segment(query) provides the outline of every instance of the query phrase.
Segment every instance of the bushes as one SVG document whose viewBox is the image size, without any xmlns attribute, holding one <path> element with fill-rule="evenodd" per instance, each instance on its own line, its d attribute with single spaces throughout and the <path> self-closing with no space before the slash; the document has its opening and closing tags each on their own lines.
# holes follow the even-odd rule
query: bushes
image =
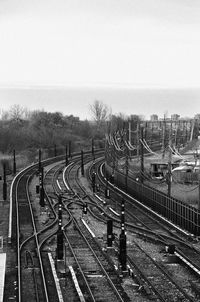
<svg viewBox="0 0 200 302">
<path fill-rule="evenodd" d="M 55 154 L 55 144 L 56 146 L 56 151 L 57 155 L 65 154 L 66 150 L 66 146 L 68 146 L 71 141 L 71 152 L 78 152 L 81 150 L 87 150 L 91 149 L 91 143 L 92 137 L 95 141 L 95 149 L 104 147 L 104 140 L 105 130 L 102 128 L 97 131 L 95 124 L 88 121 L 80 121 L 79 118 L 72 115 L 64 116 L 60 112 L 51 113 L 43 111 L 39 111 L 29 112 L 26 116 L 21 114 L 22 110 L 18 110 L 19 108 L 15 107 L 13 111 L 4 118 L 0 119 L 0 152 L 2 152 L 6 158 L 9 171 L 12 171 L 13 163 L 13 151 L 15 148 L 16 154 L 17 169 L 18 169 L 38 160 L 38 150 L 41 149 L 43 159 L 54 156 Z"/>
</svg>

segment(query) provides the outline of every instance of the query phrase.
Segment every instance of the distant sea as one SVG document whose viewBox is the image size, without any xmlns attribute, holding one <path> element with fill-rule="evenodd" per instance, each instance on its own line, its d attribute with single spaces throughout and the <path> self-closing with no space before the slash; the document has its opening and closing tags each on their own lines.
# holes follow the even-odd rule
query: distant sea
<svg viewBox="0 0 200 302">
<path fill-rule="evenodd" d="M 143 89 L 108 87 L 35 87 L 24 87 L 0 88 L 0 110 L 8 110 L 13 104 L 18 104 L 31 110 L 43 110 L 52 112 L 57 111 L 61 112 L 65 115 L 72 115 L 77 116 L 82 120 L 92 118 L 90 107 L 95 100 L 99 100 L 108 106 L 113 114 L 119 114 L 128 115 L 135 114 L 142 115 L 148 120 L 151 114 L 156 114 L 160 117 L 163 117 L 166 113 L 169 117 L 173 114 L 178 114 L 182 117 L 193 117 L 195 114 L 200 113 L 200 89 Z"/>
</svg>

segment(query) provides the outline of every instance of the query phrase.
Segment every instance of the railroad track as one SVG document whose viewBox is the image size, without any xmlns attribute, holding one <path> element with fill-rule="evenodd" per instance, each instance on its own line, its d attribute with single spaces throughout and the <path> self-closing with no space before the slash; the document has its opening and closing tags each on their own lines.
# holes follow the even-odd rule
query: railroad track
<svg viewBox="0 0 200 302">
<path fill-rule="evenodd" d="M 11 200 L 10 225 L 9 232 L 9 239 L 16 250 L 17 257 L 16 261 L 17 273 L 16 279 L 17 295 L 17 302 L 26 301 L 58 301 L 57 290 L 56 292 L 55 284 L 52 282 L 53 278 L 49 264 L 49 260 L 46 253 L 43 252 L 42 247 L 46 240 L 55 233 L 56 217 L 55 212 L 52 216 L 53 220 L 44 225 L 41 225 L 36 217 L 40 216 L 36 209 L 40 207 L 35 195 L 35 186 L 32 185 L 28 187 L 35 177 L 38 185 L 39 181 L 36 176 L 38 168 L 38 164 L 34 164 L 31 166 L 26 168 L 16 175 L 12 183 L 10 192 Z M 43 162 L 45 165 L 51 164 L 56 159 L 50 159 Z M 60 160 L 59 156 L 56 160 Z M 53 214 L 53 208 L 51 210 Z"/>
<path fill-rule="evenodd" d="M 145 282 L 148 286 L 148 295 L 156 297 L 161 301 L 170 301 L 168 302 L 175 301 L 196 301 L 193 299 L 195 298 L 188 294 L 190 289 L 183 287 L 177 283 L 173 277 L 166 271 L 165 267 L 160 264 L 156 261 L 153 258 L 150 254 L 146 252 L 145 247 L 141 247 L 137 242 L 132 240 L 131 245 L 129 245 L 127 251 L 128 255 L 127 259 L 129 264 L 136 274 L 142 274 L 141 277 L 147 282 Z"/>
<path fill-rule="evenodd" d="M 20 177 L 17 182 L 15 190 L 16 202 L 17 224 L 17 237 L 18 271 L 18 297 L 19 301 L 49 301 L 48 296 L 46 283 L 44 270 L 43 268 L 44 264 L 41 255 L 39 247 L 38 237 L 31 203 L 28 188 L 28 184 L 35 170 L 30 169 L 27 173 L 26 170 Z M 31 267 L 27 266 L 28 261 L 27 259 L 28 255 L 32 262 Z"/>
<path fill-rule="evenodd" d="M 74 218 L 72 223 L 67 222 L 65 228 L 66 230 L 65 235 L 66 241 L 69 246 L 75 262 L 72 263 L 73 268 L 75 264 L 75 271 L 78 267 L 78 277 L 83 279 L 78 281 L 81 285 L 84 283 L 83 289 L 85 301 L 99 301 L 101 295 L 101 301 L 107 301 L 108 297 L 110 297 L 110 301 L 129 301 L 129 300 L 121 286 L 119 277 L 115 270 L 114 266 L 106 257 L 97 243 L 94 243 L 90 233 L 86 229 L 85 232 L 82 224 L 80 228 L 79 224 Z M 63 200 L 63 206 L 66 202 L 70 209 L 72 207 L 72 203 L 66 197 L 69 192 L 66 194 L 66 183 L 60 172 L 62 171 L 66 172 L 66 169 L 61 166 L 55 166 L 46 174 L 45 179 L 46 188 L 48 188 L 48 193 L 52 194 L 52 188 L 57 195 L 62 192 Z M 79 206 L 75 208 L 79 212 L 79 216 L 82 215 L 81 199 L 77 198 L 74 202 L 79 201 Z M 80 163 L 79 158 L 74 165 L 71 164 L 68 172 L 74 170 L 74 166 L 76 166 L 75 171 Z M 49 182 L 53 184 L 50 189 Z M 82 271 L 81 276 L 83 277 L 80 277 L 80 271 Z M 62 190 L 65 185 L 64 191 Z M 73 176 L 75 177 L 76 172 Z M 72 211 L 74 212 L 74 207 Z M 71 226 L 73 222 L 73 227 Z M 107 270 L 104 268 L 107 267 Z M 67 250 L 69 254 L 68 248 Z"/>
<path fill-rule="evenodd" d="M 126 295 L 120 283 L 120 279 L 118 275 L 115 270 L 114 265 L 110 262 L 106 256 L 102 251 L 99 246 L 94 240 L 83 224 L 81 224 L 80 219 L 73 219 L 73 224 L 67 227 L 65 231 L 65 238 L 74 260 L 71 260 L 72 264 L 74 268 L 77 273 L 77 278 L 81 288 L 85 301 L 130 301 Z M 78 216 L 80 216 L 80 208 L 79 210 Z M 73 215 L 78 215 L 73 212 Z"/>
<path fill-rule="evenodd" d="M 47 242 L 57 233 L 57 217 L 56 200 L 55 204 L 50 201 L 47 196 L 45 201 L 46 205 L 46 209 L 41 209 L 49 213 L 49 219 L 41 224 L 40 215 L 44 214 L 37 212 L 36 199 L 35 192 L 30 194 L 29 189 L 29 184 L 35 176 L 32 176 L 38 171 L 38 162 L 26 168 L 16 175 L 11 185 L 10 198 L 11 202 L 8 241 L 11 243 L 16 255 L 16 269 L 15 288 L 17 301 L 58 301 L 58 297 L 49 263 L 48 255 L 45 249 L 49 249 Z M 60 156 L 52 159 L 48 159 L 42 162 L 42 166 L 50 165 L 56 161 L 64 160 L 64 156 Z M 35 187 L 31 190 L 35 191 Z M 37 178 L 37 185 L 39 182 Z"/>
<path fill-rule="evenodd" d="M 51 168 L 46 174 L 45 186 L 46 190 L 46 203 L 49 203 L 48 207 L 51 215 L 55 216 L 52 222 L 49 222 L 43 229 L 38 229 L 34 221 L 34 218 L 31 199 L 28 194 L 28 183 L 32 176 L 33 171 L 30 170 L 25 177 L 19 176 L 18 183 L 15 188 L 17 197 L 16 200 L 17 215 L 19 223 L 19 229 L 18 233 L 20 270 L 19 275 L 20 284 L 19 285 L 20 301 L 26 301 L 27 296 L 29 301 L 57 301 L 55 295 L 56 290 L 48 289 L 46 298 L 44 286 L 45 282 L 51 280 L 46 276 L 49 272 L 49 265 L 44 265 L 49 261 L 45 250 L 48 246 L 47 242 L 51 237 L 55 235 L 57 230 L 57 195 L 62 192 L 63 201 L 69 208 L 72 216 L 77 217 L 70 225 L 69 221 L 72 221 L 68 214 L 64 214 L 64 225 L 66 225 L 67 235 L 69 232 L 68 244 L 72 246 L 71 255 L 73 255 L 75 243 L 72 242 L 76 236 L 83 236 L 80 240 L 82 251 L 86 248 L 81 240 L 85 241 L 84 237 L 89 238 L 89 243 L 93 250 L 97 248 L 92 246 L 91 236 L 82 224 L 79 218 L 82 212 L 82 208 L 81 203 L 86 201 L 94 207 L 95 203 L 93 199 L 89 200 L 88 191 L 83 188 L 83 184 L 80 181 L 80 159 L 73 159 L 73 161 L 67 170 L 62 163 Z M 91 299 L 92 296 L 89 289 L 91 286 L 95 288 L 93 281 L 98 279 L 98 276 L 103 274 L 99 267 L 95 278 L 86 272 L 90 271 L 83 262 L 84 256 L 81 261 L 81 248 L 78 244 L 77 249 L 77 258 L 80 262 L 78 267 L 83 267 L 82 281 L 80 279 L 80 284 L 84 283 L 83 287 L 83 291 L 87 288 L 85 295 Z M 171 282 L 175 285 L 169 287 L 173 291 L 178 294 L 173 297 L 182 298 L 182 301 L 197 301 L 188 296 L 177 287 L 169 277 L 167 283 Z M 169 294 L 167 291 L 168 297 L 164 296 L 164 292 L 158 288 L 162 285 L 158 281 L 157 289 L 155 285 L 154 293 L 158 300 L 163 301 L 168 301 Z M 119 296 L 124 299 L 128 299 L 124 294 L 117 276 L 115 269 L 110 273 L 112 278 L 116 283 L 118 288 Z M 24 282 L 27 271 L 30 276 L 30 291 L 32 295 L 28 295 L 28 291 L 25 287 Z M 97 301 L 95 295 L 99 293 L 97 283 L 94 292 L 94 299 L 90 301 Z M 40 272 L 40 264 L 43 264 L 44 283 Z M 136 262 L 135 265 L 145 276 L 146 272 L 143 271 Z M 129 250 L 129 254 L 138 252 L 131 247 Z M 107 277 L 100 277 L 109 284 Z M 91 281 L 91 284 L 86 285 L 87 279 Z M 28 225 L 28 221 L 32 221 L 32 226 Z M 107 287 L 113 291 L 113 285 Z M 88 162 L 92 159 L 88 156 Z M 86 234 L 80 235 L 81 231 Z M 92 264 L 95 260 L 91 258 Z M 104 270 L 109 272 L 110 268 Z M 86 271 L 85 280 L 83 276 Z M 107 265 L 105 261 L 103 267 Z M 147 266 L 151 267 L 150 262 Z M 50 200 L 47 198 L 50 194 Z M 132 255 L 130 259 L 135 258 Z M 115 277 L 112 276 L 115 271 Z M 73 263 L 76 262 L 74 257 Z M 51 183 L 54 178 L 53 185 Z M 150 287 L 153 288 L 153 283 Z M 74 201 L 72 204 L 72 198 Z M 156 232 L 156 226 L 154 233 Z M 80 231 L 77 231 L 79 227 Z M 102 256 L 96 257 L 101 258 Z"/>
<path fill-rule="evenodd" d="M 192 296 L 187 294 L 188 291 L 191 291 L 187 288 L 182 290 L 178 283 L 172 278 L 171 279 L 170 274 L 165 274 L 165 278 L 162 277 L 163 273 L 164 273 L 162 268 L 163 267 L 158 265 L 157 270 L 153 270 L 157 272 L 157 281 L 159 278 L 159 274 L 161 278 L 160 280 L 166 280 L 166 284 L 168 284 L 169 294 L 168 292 L 164 292 L 162 288 L 163 287 L 162 282 L 159 285 L 159 283 L 155 286 L 152 282 L 150 286 L 152 290 L 153 287 L 155 292 L 159 297 L 160 297 L 161 301 L 176 301 L 177 297 L 180 298 L 182 297 L 183 301 L 195 301 Z M 174 241 L 170 241 L 169 238 L 169 231 L 167 234 L 167 230 L 163 229 L 164 230 L 160 231 L 162 225 L 157 223 L 156 226 L 154 223 L 154 232 L 149 231 L 149 232 L 154 234 L 157 238 L 161 242 L 164 244 L 164 242 L 182 243 L 182 247 L 183 245 L 186 249 L 186 245 L 184 243 L 183 239 L 178 236 L 174 238 Z M 132 261 L 133 258 L 135 263 L 134 251 L 132 254 L 131 249 L 129 249 L 129 254 L 130 254 L 128 258 L 131 264 L 132 263 L 133 265 L 133 259 Z M 150 216 L 147 225 L 145 223 L 144 226 L 147 230 L 149 230 L 149 226 L 153 225 L 153 219 L 152 221 Z M 141 270 L 142 275 L 145 276 L 146 274 L 145 272 Z M 196 252 L 198 255 L 198 251 L 193 251 L 193 256 Z M 166 237 L 162 237 L 162 233 L 164 233 Z M 149 271 L 151 271 L 151 267 L 149 263 Z M 144 263 L 143 258 L 140 263 Z M 152 259 L 152 263 L 157 264 Z M 191 248 L 190 246 L 190 255 L 191 253 Z M 167 293 L 168 297 L 164 294 Z M 145 220 L 143 215 L 143 221 Z M 160 285 L 160 291 L 158 289 Z M 171 297 L 169 298 L 170 294 L 171 292 Z M 172 300 L 172 296 L 173 298 L 175 300 Z M 157 233 L 156 235 L 156 231 L 157 229 Z M 188 250 L 189 246 L 187 246 Z M 198 257 L 196 257 L 197 259 L 198 261 Z M 156 288 L 157 285 L 158 288 Z M 102 222 L 102 217 L 101 220 Z M 142 226 L 141 222 L 140 223 Z"/>
</svg>

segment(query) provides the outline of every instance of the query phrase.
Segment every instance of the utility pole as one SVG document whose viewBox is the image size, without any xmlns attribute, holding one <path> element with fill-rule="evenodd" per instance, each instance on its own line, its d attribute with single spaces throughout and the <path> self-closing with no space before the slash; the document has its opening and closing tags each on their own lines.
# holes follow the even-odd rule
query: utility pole
<svg viewBox="0 0 200 302">
<path fill-rule="evenodd" d="M 182 143 L 184 147 L 185 144 L 185 121 L 183 121 L 183 126 L 182 139 Z"/>
<path fill-rule="evenodd" d="M 171 172 L 172 168 L 171 170 L 172 162 L 171 164 L 172 160 L 172 152 L 171 148 L 172 144 L 172 120 L 171 122 L 171 126 L 169 134 L 169 151 L 168 166 L 168 196 L 171 197 Z"/>
<path fill-rule="evenodd" d="M 6 201 L 7 197 L 7 188 L 6 173 L 6 163 L 3 163 L 3 200 Z"/>
<path fill-rule="evenodd" d="M 191 128 L 190 141 L 192 141 L 193 137 L 194 128 L 195 122 L 194 118 L 191 122 Z"/>
<path fill-rule="evenodd" d="M 177 144 L 177 137 L 178 127 L 178 123 L 176 120 L 175 125 L 175 139 L 174 137 L 175 143 L 174 142 L 176 148 Z"/>
<path fill-rule="evenodd" d="M 108 220 L 107 221 L 107 247 L 112 247 L 113 237 L 113 221 L 114 220 L 110 219 Z"/>
<path fill-rule="evenodd" d="M 111 150 L 112 164 L 112 173 L 111 177 L 114 177 L 115 173 L 116 163 L 117 163 L 116 156 L 116 150 L 114 146 L 110 147 L 113 148 Z"/>
<path fill-rule="evenodd" d="M 188 121 L 186 121 L 186 143 L 187 143 L 189 139 L 188 138 L 188 132 L 189 134 L 188 127 Z"/>
<path fill-rule="evenodd" d="M 16 172 L 16 162 L 15 149 L 13 151 L 13 173 L 15 176 Z"/>
<path fill-rule="evenodd" d="M 119 250 L 119 260 L 121 267 L 122 272 L 126 271 L 126 259 L 127 255 L 126 250 L 126 241 L 125 224 L 125 206 L 124 201 L 122 198 L 121 207 L 121 231 L 119 241 L 120 239 Z"/>
<path fill-rule="evenodd" d="M 198 211 L 200 211 L 200 161 L 199 157 L 198 150 L 196 150 L 196 166 L 197 164 L 197 160 L 198 162 L 199 169 L 198 178 L 198 186 L 199 192 L 198 207 Z"/>
<path fill-rule="evenodd" d="M 164 159 L 165 153 L 165 142 L 166 128 L 166 123 L 165 116 L 164 114 L 163 126 L 163 130 L 162 145 L 163 152 L 162 156 Z"/>
<path fill-rule="evenodd" d="M 96 187 L 96 176 L 95 169 L 92 173 L 92 185 L 93 193 L 95 193 L 96 189 L 95 191 Z M 107 183 L 107 182 L 106 181 L 106 183 Z"/>
<path fill-rule="evenodd" d="M 131 121 L 129 121 L 129 125 L 128 134 L 129 137 L 128 138 L 131 145 Z"/>
<path fill-rule="evenodd" d="M 140 159 L 141 163 L 140 174 L 140 179 L 141 183 L 143 183 L 144 177 L 144 153 L 143 138 L 143 131 L 144 129 L 142 124 L 141 127 L 141 134 L 140 149 Z"/>
<path fill-rule="evenodd" d="M 148 130 L 147 120 L 145 123 L 144 135 L 144 139 L 147 140 L 147 128 Z"/>
<path fill-rule="evenodd" d="M 44 186 L 43 182 L 44 178 L 44 169 L 45 168 L 41 167 L 39 176 L 40 184 L 40 206 L 43 207 L 44 207 L 45 203 L 44 202 Z"/>
<path fill-rule="evenodd" d="M 91 149 L 93 160 L 95 160 L 94 147 L 94 139 L 92 137 L 92 151 Z"/>
<path fill-rule="evenodd" d="M 69 158 L 71 158 L 71 141 L 69 141 Z"/>
<path fill-rule="evenodd" d="M 58 198 L 59 203 L 58 214 L 58 224 L 57 241 L 57 260 L 63 260 L 63 238 L 62 221 L 62 198 L 60 194 Z"/>
<path fill-rule="evenodd" d="M 151 123 L 151 142 L 153 142 L 153 137 L 154 127 L 153 120 Z"/>
<path fill-rule="evenodd" d="M 139 136 L 140 130 L 140 125 L 138 120 L 137 125 L 137 155 L 139 158 L 139 153 L 140 143 L 140 139 L 139 141 L 140 135 Z"/>
<path fill-rule="evenodd" d="M 200 211 L 200 164 L 199 162 L 199 167 L 198 180 L 198 185 L 199 193 L 198 206 L 198 211 Z M 200 213 L 199 212 L 199 214 L 200 214 Z"/>
<path fill-rule="evenodd" d="M 129 152 L 127 145 L 125 148 L 126 156 L 125 154 L 126 158 L 125 156 L 126 160 L 125 161 L 125 169 L 126 167 L 125 174 L 125 190 L 127 193 L 128 187 L 128 180 L 129 166 L 128 159 L 129 155 L 128 151 Z"/>
<path fill-rule="evenodd" d="M 188 141 L 188 121 L 186 121 L 186 131 L 185 129 L 186 133 L 185 135 L 186 137 L 186 145 Z"/>
<path fill-rule="evenodd" d="M 83 154 L 83 150 L 81 150 L 81 173 L 83 177 L 84 175 L 84 165 Z"/>
<path fill-rule="evenodd" d="M 43 182 L 44 174 L 44 170 L 41 163 L 41 149 L 39 149 L 39 157 L 38 162 L 39 178 L 39 188 L 40 198 L 39 202 L 41 207 L 44 207 L 44 189 Z"/>
<path fill-rule="evenodd" d="M 41 149 L 39 149 L 39 153 L 38 162 L 38 170 L 40 174 L 41 168 Z"/>
<path fill-rule="evenodd" d="M 161 143 L 162 139 L 162 121 L 160 121 L 159 123 L 158 121 L 158 126 L 159 136 L 159 140 Z"/>
<path fill-rule="evenodd" d="M 68 164 L 68 152 L 67 154 L 68 151 L 67 146 L 66 144 L 65 153 L 65 166 L 69 165 Z"/>
</svg>

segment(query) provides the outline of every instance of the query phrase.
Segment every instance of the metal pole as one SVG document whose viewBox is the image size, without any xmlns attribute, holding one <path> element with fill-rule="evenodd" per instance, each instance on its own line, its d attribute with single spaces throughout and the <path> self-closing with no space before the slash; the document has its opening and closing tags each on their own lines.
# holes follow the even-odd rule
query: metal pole
<svg viewBox="0 0 200 302">
<path fill-rule="evenodd" d="M 126 169 L 125 173 L 126 171 L 125 178 L 125 190 L 127 193 L 128 185 L 128 174 L 129 170 L 128 157 L 128 147 L 126 147 Z"/>
<path fill-rule="evenodd" d="M 153 135 L 154 129 L 153 120 L 151 123 L 151 142 L 153 142 Z"/>
<path fill-rule="evenodd" d="M 166 125 L 165 114 L 164 116 L 163 127 L 163 131 L 162 146 L 163 152 L 162 156 L 164 159 L 165 153 L 165 141 L 166 129 Z"/>
<path fill-rule="evenodd" d="M 109 219 L 108 221 L 107 219 L 107 247 L 112 247 L 113 235 L 113 220 Z"/>
<path fill-rule="evenodd" d="M 66 273 L 67 272 L 66 265 L 66 242 L 64 245 L 64 253 L 65 267 L 65 286 L 66 284 L 67 279 L 66 276 L 67 278 Z"/>
<path fill-rule="evenodd" d="M 6 165 L 7 164 L 3 163 L 3 198 L 5 202 L 7 198 L 7 189 L 6 174 Z"/>
<path fill-rule="evenodd" d="M 69 156 L 71 159 L 71 141 L 69 141 Z"/>
<path fill-rule="evenodd" d="M 68 155 L 67 150 L 68 152 L 67 146 L 66 144 L 66 147 L 65 152 L 66 150 L 65 155 L 65 164 L 67 167 L 68 163 Z"/>
<path fill-rule="evenodd" d="M 171 147 L 172 143 L 172 127 L 170 128 L 169 141 L 169 152 L 168 167 L 168 196 L 171 197 L 171 175 L 172 155 Z"/>
<path fill-rule="evenodd" d="M 43 181 L 44 175 L 44 171 L 43 167 L 41 167 L 40 174 L 40 206 L 43 207 L 44 207 L 45 203 L 44 202 L 44 190 Z"/>
<path fill-rule="evenodd" d="M 145 127 L 143 137 L 144 135 L 145 140 L 147 140 L 147 130 L 148 126 L 147 128 L 147 122 L 145 122 Z"/>
<path fill-rule="evenodd" d="M 125 225 L 125 206 L 124 201 L 122 198 L 121 207 L 121 226 L 120 243 L 119 260 L 120 262 L 122 271 L 126 271 L 126 242 Z"/>
<path fill-rule="evenodd" d="M 124 234 L 125 234 L 125 204 L 124 199 L 122 199 L 121 204 L 121 233 Z"/>
<path fill-rule="evenodd" d="M 194 118 L 191 122 L 191 128 L 190 141 L 192 141 L 193 137 L 194 128 L 195 122 Z"/>
<path fill-rule="evenodd" d="M 84 165 L 83 154 L 83 150 L 81 150 L 81 173 L 83 177 L 84 175 Z"/>
<path fill-rule="evenodd" d="M 199 193 L 198 206 L 198 211 L 200 211 L 200 167 L 199 165 L 199 170 L 198 179 L 199 177 L 198 181 Z"/>
<path fill-rule="evenodd" d="M 198 190 L 199 188 L 199 193 L 198 206 L 198 211 L 200 211 L 200 158 L 198 163 L 199 165 L 198 181 L 198 188 L 199 186 Z M 197 157 L 198 155 L 198 150 L 197 152 Z"/>
<path fill-rule="evenodd" d="M 137 123 L 137 156 L 139 156 L 139 148 L 140 144 L 139 142 L 139 138 L 140 134 L 139 136 L 140 127 L 139 120 Z"/>
<path fill-rule="evenodd" d="M 93 170 L 92 175 L 92 185 L 93 193 L 95 193 L 96 183 L 96 174 Z"/>
<path fill-rule="evenodd" d="M 141 159 L 141 164 L 140 179 L 141 183 L 143 183 L 144 177 L 144 154 L 143 139 L 143 124 L 141 127 L 141 138 L 140 147 L 141 155 L 140 153 Z"/>
<path fill-rule="evenodd" d="M 57 241 L 57 258 L 58 260 L 62 260 L 63 258 L 63 238 L 62 221 L 62 199 L 61 195 L 59 195 L 58 200 L 59 204 L 58 213 L 58 224 Z"/>
<path fill-rule="evenodd" d="M 92 139 L 92 152 L 93 160 L 95 160 L 94 147 L 94 139 Z"/>
<path fill-rule="evenodd" d="M 15 149 L 13 151 L 13 173 L 15 176 L 16 172 L 16 162 Z"/>
<path fill-rule="evenodd" d="M 130 144 L 131 142 L 131 121 L 129 121 L 129 129 L 128 133 L 129 135 L 129 139 L 128 137 Z"/>
<path fill-rule="evenodd" d="M 176 148 L 177 145 L 177 137 L 178 127 L 178 123 L 176 120 L 175 125 L 175 133 L 174 144 Z"/>
<path fill-rule="evenodd" d="M 41 168 L 41 149 L 39 149 L 38 163 L 38 168 L 40 174 Z"/>
</svg>

